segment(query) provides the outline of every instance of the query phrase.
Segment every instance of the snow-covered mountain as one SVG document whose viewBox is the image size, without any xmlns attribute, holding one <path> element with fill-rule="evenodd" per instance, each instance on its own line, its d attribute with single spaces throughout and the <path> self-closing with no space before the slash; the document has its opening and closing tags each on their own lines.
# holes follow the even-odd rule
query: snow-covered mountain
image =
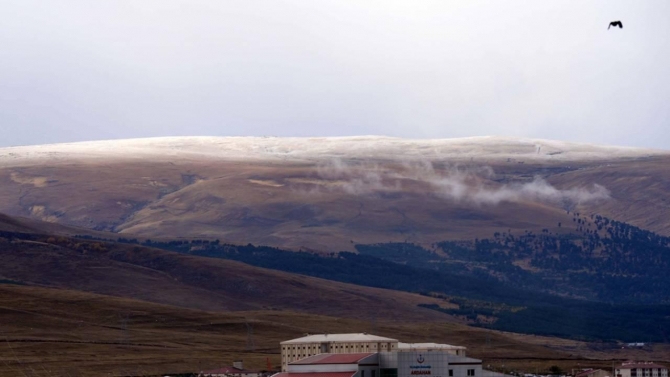
<svg viewBox="0 0 670 377">
<path fill-rule="evenodd" d="M 103 141 L 0 148 L 0 212 L 70 225 L 149 237 L 209 237 L 234 242 L 329 250 L 351 249 L 354 243 L 397 242 L 407 241 L 428 244 L 442 240 L 487 237 L 500 230 L 569 232 L 576 227 L 567 211 L 598 214 L 664 234 L 670 234 L 670 151 L 593 145 L 534 139 L 494 137 L 430 140 L 412 140 L 386 137 L 366 136 L 325 138 L 223 137 L 177 137 Z"/>
<path fill-rule="evenodd" d="M 56 161 L 79 159 L 120 158 L 162 159 L 169 158 L 208 158 L 234 160 L 311 160 L 334 158 L 376 159 L 391 160 L 411 160 L 424 159 L 431 160 L 514 159 L 531 160 L 535 162 L 601 160 L 616 158 L 631 158 L 670 155 L 670 151 L 639 148 L 607 146 L 537 139 L 502 137 L 479 137 L 444 139 L 409 139 L 375 136 L 347 137 L 282 138 L 272 137 L 170 137 L 98 141 L 0 148 L 0 165 L 8 166 L 47 160 Z"/>
</svg>

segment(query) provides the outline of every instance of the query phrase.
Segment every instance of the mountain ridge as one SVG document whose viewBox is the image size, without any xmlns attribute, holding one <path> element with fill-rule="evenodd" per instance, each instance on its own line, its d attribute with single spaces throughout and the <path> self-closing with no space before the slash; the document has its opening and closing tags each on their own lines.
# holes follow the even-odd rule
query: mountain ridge
<svg viewBox="0 0 670 377">
<path fill-rule="evenodd" d="M 125 159 L 141 157 L 197 157 L 224 158 L 234 160 L 257 160 L 268 159 L 309 160 L 315 158 L 380 158 L 393 160 L 404 159 L 422 159 L 455 158 L 465 160 L 472 158 L 498 159 L 519 158 L 546 161 L 603 160 L 610 158 L 635 158 L 670 155 L 670 151 L 635 147 L 610 146 L 542 139 L 491 136 L 439 139 L 408 139 L 373 135 L 367 136 L 327 137 L 227 137 L 193 136 L 106 140 L 10 147 L 0 148 L 0 165 L 9 166 L 31 160 L 115 157 Z"/>
<path fill-rule="evenodd" d="M 488 137 L 430 141 L 371 137 L 325 138 L 225 138 L 195 137 L 98 142 L 0 149 L 0 212 L 67 225 L 153 239 L 168 234 L 180 237 L 220 239 L 226 242 L 277 246 L 296 250 L 305 249 L 327 251 L 354 250 L 352 245 L 406 241 L 426 245 L 440 241 L 488 237 L 503 230 L 568 232 L 576 230 L 567 211 L 601 215 L 670 236 L 670 171 L 670 152 L 631 148 L 603 147 L 530 139 Z M 125 143 L 135 144 L 131 149 L 118 149 Z"/>
</svg>

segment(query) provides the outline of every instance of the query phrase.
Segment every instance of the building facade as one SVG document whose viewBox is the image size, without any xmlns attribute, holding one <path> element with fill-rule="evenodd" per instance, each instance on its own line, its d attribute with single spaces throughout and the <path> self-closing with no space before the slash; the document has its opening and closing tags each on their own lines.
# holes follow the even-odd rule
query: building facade
<svg viewBox="0 0 670 377">
<path fill-rule="evenodd" d="M 615 368 L 615 377 L 668 377 L 668 368 L 659 364 L 651 363 L 632 362 L 630 363 L 625 363 Z"/>
<path fill-rule="evenodd" d="M 482 376 L 481 360 L 466 357 L 466 347 L 432 343 L 402 343 L 394 339 L 367 334 L 324 334 L 312 335 L 287 341 L 281 343 L 282 365 L 282 372 L 274 377 L 478 377 Z"/>
<path fill-rule="evenodd" d="M 281 342 L 281 351 L 282 371 L 287 371 L 289 363 L 312 356 L 327 353 L 336 354 L 373 353 L 397 350 L 399 341 L 395 339 L 383 337 L 362 333 L 356 334 L 326 334 L 310 335 L 300 338 Z"/>
</svg>

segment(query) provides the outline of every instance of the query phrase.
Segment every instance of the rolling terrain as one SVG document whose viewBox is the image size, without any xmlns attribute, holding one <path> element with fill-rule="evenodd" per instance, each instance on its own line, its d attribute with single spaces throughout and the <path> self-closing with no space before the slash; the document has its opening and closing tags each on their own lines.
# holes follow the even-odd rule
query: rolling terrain
<svg viewBox="0 0 670 377">
<path fill-rule="evenodd" d="M 74 290 L 142 300 L 181 307 L 214 311 L 269 310 L 289 310 L 366 319 L 376 318 L 380 310 L 399 320 L 433 320 L 454 321 L 453 317 L 418 307 L 422 303 L 435 303 L 437 300 L 409 293 L 358 286 L 260 268 L 229 260 L 216 260 L 145 247 L 64 237 L 34 232 L 21 234 L 21 230 L 35 230 L 21 225 L 22 221 L 4 217 L 0 223 L 0 280 L 17 284 Z"/>
<path fill-rule="evenodd" d="M 607 366 L 611 359 L 638 357 L 663 360 L 667 352 L 670 286 L 664 277 L 670 258 L 670 152 L 525 139 L 483 138 L 423 141 L 373 137 L 296 139 L 260 138 L 170 138 L 109 141 L 0 149 L 0 213 L 0 251 L 0 313 L 4 317 L 7 354 L 1 354 L 7 375 L 22 369 L 39 376 L 38 359 L 69 375 L 96 375 L 96 368 L 118 374 L 194 371 L 196 361 L 213 367 L 248 353 L 251 364 L 262 368 L 266 357 L 277 358 L 271 344 L 306 332 L 367 331 L 418 342 L 437 336 L 442 342 L 464 344 L 491 364 L 527 365 L 537 356 L 535 367 L 587 365 Z M 619 349 L 620 340 L 667 342 L 636 351 Z M 245 348 L 248 321 L 253 321 L 258 340 L 256 353 Z M 552 336 L 544 337 L 507 333 L 500 330 Z M 62 350 L 60 358 L 47 359 L 54 350 Z M 137 371 L 117 369 L 131 363 Z"/>
<path fill-rule="evenodd" d="M 410 242 L 425 245 L 443 241 L 488 237 L 503 230 L 570 232 L 575 230 L 566 211 L 594 213 L 669 236 L 670 230 L 670 173 L 666 167 L 670 160 L 669 151 L 597 146 L 528 139 L 482 138 L 436 140 L 410 140 L 374 137 L 294 139 L 290 138 L 207 138 L 201 137 L 126 140 L 7 148 L 0 149 L 0 212 L 86 228 L 148 238 L 177 237 L 218 239 L 229 243 L 270 245 L 293 249 L 325 251 L 355 250 L 353 245 L 386 242 Z"/>
<path fill-rule="evenodd" d="M 195 371 L 230 364 L 233 360 L 243 358 L 249 367 L 265 369 L 267 359 L 278 365 L 278 342 L 307 333 L 347 331 L 369 331 L 410 341 L 432 339 L 469 346 L 472 355 L 512 366 L 533 354 L 533 362 L 545 368 L 554 364 L 569 365 L 576 363 L 599 365 L 602 354 L 615 355 L 619 352 L 612 347 L 597 353 L 586 343 L 567 341 L 540 343 L 536 337 L 523 337 L 470 327 L 454 316 L 423 307 L 437 304 L 448 307 L 441 299 L 402 292 L 364 287 L 264 269 L 237 262 L 185 255 L 151 248 L 74 238 L 49 233 L 40 227 L 52 228 L 53 224 L 1 215 L 0 220 L 0 318 L 3 324 L 0 375 L 24 375 L 41 376 L 62 375 L 79 376 L 107 374 L 118 375 L 141 375 Z M 655 355 L 663 350 L 662 344 L 652 348 Z M 254 331 L 251 339 L 248 334 L 249 325 Z M 580 357 L 571 353 L 580 348 Z"/>
<path fill-rule="evenodd" d="M 492 369 L 543 371 L 556 364 L 567 370 L 576 366 L 608 367 L 612 361 L 633 358 L 667 360 L 668 344 L 649 344 L 643 349 L 624 349 L 615 342 L 585 342 L 552 337 L 530 336 L 470 327 L 457 310 L 465 308 L 440 296 L 421 295 L 349 284 L 261 268 L 230 260 L 193 255 L 195 250 L 207 251 L 196 244 L 190 255 L 135 245 L 79 238 L 62 235 L 77 229 L 57 226 L 61 235 L 50 233 L 55 224 L 0 215 L 0 319 L 3 324 L 0 375 L 22 375 L 41 376 L 147 375 L 191 372 L 230 364 L 232 360 L 243 359 L 248 367 L 265 369 L 268 358 L 274 366 L 278 364 L 278 342 L 308 333 L 351 331 L 365 331 L 413 342 L 431 340 L 468 346 L 470 356 L 481 358 Z M 315 254 L 284 252 L 290 255 L 311 255 L 315 258 L 327 259 Z"/>
<path fill-rule="evenodd" d="M 0 376 L 122 376 L 159 375 L 194 372 L 230 365 L 232 361 L 242 359 L 247 368 L 266 370 L 268 358 L 274 368 L 279 364 L 279 342 L 309 333 L 335 333 L 346 327 L 349 331 L 368 332 L 412 342 L 434 339 L 453 344 L 467 345 L 471 356 L 483 358 L 493 369 L 506 365 L 508 369 L 543 371 L 556 364 L 566 369 L 576 366 L 611 367 L 611 359 L 620 360 L 639 357 L 667 360 L 669 348 L 665 345 L 652 345 L 640 350 L 622 349 L 615 345 L 604 345 L 473 329 L 456 323 L 428 322 L 419 324 L 381 321 L 374 323 L 364 321 L 286 311 L 257 311 L 223 312 L 202 311 L 135 300 L 61 289 L 19 286 L 2 284 L 0 288 L 0 318 L 2 322 L 0 352 Z M 248 326 L 254 329 L 249 343 Z"/>
</svg>

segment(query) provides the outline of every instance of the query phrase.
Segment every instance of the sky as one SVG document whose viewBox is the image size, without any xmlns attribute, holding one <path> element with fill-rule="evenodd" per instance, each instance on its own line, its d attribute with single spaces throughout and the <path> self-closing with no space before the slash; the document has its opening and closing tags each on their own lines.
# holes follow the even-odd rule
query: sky
<svg viewBox="0 0 670 377">
<path fill-rule="evenodd" d="M 93 140 L 164 136 L 326 136 L 381 135 L 409 138 L 447 138 L 490 135 L 552 139 L 603 144 L 670 149 L 670 1 L 589 0 L 393 1 L 283 1 L 279 0 L 209 1 L 8 0 L 0 2 L 0 147 Z M 612 20 L 622 20 L 624 29 L 606 29 Z"/>
</svg>

